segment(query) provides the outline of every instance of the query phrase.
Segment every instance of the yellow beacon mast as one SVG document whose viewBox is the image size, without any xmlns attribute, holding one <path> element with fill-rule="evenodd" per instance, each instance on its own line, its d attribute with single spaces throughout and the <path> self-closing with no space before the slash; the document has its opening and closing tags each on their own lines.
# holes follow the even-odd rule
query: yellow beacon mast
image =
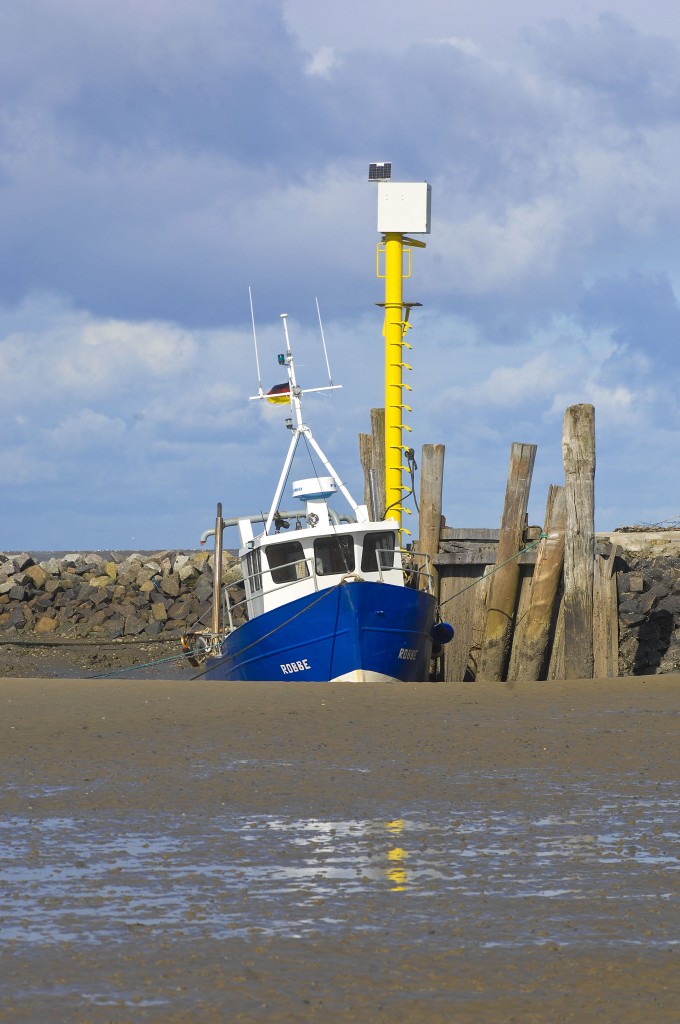
<svg viewBox="0 0 680 1024">
<path fill-rule="evenodd" d="M 404 390 L 411 390 L 410 385 L 403 383 L 403 369 L 412 369 L 404 359 L 404 349 L 412 349 L 405 336 L 410 327 L 409 316 L 411 308 L 422 304 L 403 302 L 403 279 L 411 276 L 411 247 L 424 248 L 427 243 L 408 237 L 412 234 L 430 234 L 431 186 L 426 182 L 395 182 L 391 180 L 391 163 L 369 164 L 369 180 L 378 183 L 378 230 L 383 236 L 377 250 L 377 276 L 385 280 L 384 322 L 385 352 L 385 518 L 394 518 L 398 523 L 400 532 L 410 533 L 402 525 L 402 513 L 411 514 L 402 504 L 405 493 L 411 493 L 411 487 L 403 484 L 405 452 L 410 449 L 402 442 L 402 431 L 412 429 L 403 422 L 405 412 L 410 412 L 411 408 L 404 400 Z"/>
</svg>

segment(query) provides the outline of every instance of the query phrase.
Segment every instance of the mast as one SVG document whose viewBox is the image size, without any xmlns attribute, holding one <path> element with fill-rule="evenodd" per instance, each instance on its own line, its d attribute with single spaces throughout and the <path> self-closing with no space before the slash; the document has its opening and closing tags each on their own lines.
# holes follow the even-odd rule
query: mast
<svg viewBox="0 0 680 1024">
<path fill-rule="evenodd" d="M 402 514 L 411 512 L 401 504 L 412 488 L 403 483 L 404 459 L 403 431 L 412 430 L 404 421 L 404 414 L 412 411 L 404 399 L 404 391 L 411 391 L 411 386 L 403 381 L 403 370 L 412 368 L 404 358 L 404 349 L 412 349 L 405 336 L 410 327 L 409 319 L 410 309 L 421 304 L 403 301 L 403 280 L 411 276 L 411 247 L 424 248 L 426 243 L 412 238 L 405 234 L 429 234 L 431 188 L 427 182 L 391 182 L 391 163 L 369 164 L 369 180 L 378 182 L 378 231 L 383 235 L 377 254 L 377 276 L 385 279 L 384 322 L 383 332 L 385 339 L 385 478 L 386 514 L 398 522 L 400 532 L 410 533 L 402 525 Z M 384 253 L 384 274 L 380 269 Z"/>
<path fill-rule="evenodd" d="M 403 454 L 402 441 L 404 428 L 410 432 L 410 427 L 404 424 L 404 413 L 412 410 L 404 402 L 404 385 L 403 381 L 405 333 L 403 307 L 403 261 L 404 255 L 403 234 L 389 231 L 384 237 L 385 267 L 385 315 L 384 319 L 385 359 L 385 484 L 386 507 L 401 529 L 403 508 L 402 471 Z"/>
<path fill-rule="evenodd" d="M 302 396 L 307 393 L 331 391 L 341 389 L 342 385 L 334 385 L 330 382 L 326 386 L 302 389 L 298 384 L 295 371 L 295 365 L 288 332 L 287 314 L 282 312 L 281 317 L 285 339 L 286 351 L 278 355 L 278 364 L 286 368 L 289 382 L 287 400 L 290 404 L 293 415 L 285 421 L 292 434 L 287 453 L 266 521 L 263 535 L 269 535 L 294 456 L 300 439 L 304 436 L 319 457 L 326 471 L 333 479 L 355 514 L 359 523 L 367 520 L 366 506 L 357 504 L 343 481 L 314 437 L 311 428 L 303 421 L 302 408 Z M 269 397 L 262 392 L 255 396 L 251 396 L 250 400 L 265 399 Z"/>
</svg>

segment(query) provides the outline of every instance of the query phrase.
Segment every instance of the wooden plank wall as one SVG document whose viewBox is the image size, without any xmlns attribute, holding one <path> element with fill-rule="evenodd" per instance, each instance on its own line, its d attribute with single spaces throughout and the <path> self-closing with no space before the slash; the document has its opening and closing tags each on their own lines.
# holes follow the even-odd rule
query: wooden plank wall
<svg viewBox="0 0 680 1024">
<path fill-rule="evenodd" d="M 454 640 L 444 648 L 444 679 L 451 682 L 477 678 L 481 646 L 483 641 L 491 570 L 495 564 L 500 531 L 491 529 L 466 529 L 445 527 L 441 530 L 439 553 L 435 560 L 440 575 L 440 597 L 442 616 L 454 626 Z M 618 549 L 606 542 L 598 542 L 595 558 L 594 623 L 595 678 L 618 675 L 618 612 L 614 564 Z M 522 662 L 531 603 L 533 574 L 538 552 L 535 548 L 519 556 L 520 578 L 507 680 L 520 679 L 519 667 Z M 560 591 L 553 612 L 548 655 L 542 678 L 564 679 L 564 617 L 563 596 Z M 525 533 L 524 546 L 540 536 L 540 527 L 531 527 Z"/>
</svg>

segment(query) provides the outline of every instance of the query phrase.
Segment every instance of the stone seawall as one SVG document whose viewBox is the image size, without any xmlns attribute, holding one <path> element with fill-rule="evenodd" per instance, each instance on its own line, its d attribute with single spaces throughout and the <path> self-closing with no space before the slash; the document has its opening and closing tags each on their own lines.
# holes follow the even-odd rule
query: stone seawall
<svg viewBox="0 0 680 1024">
<path fill-rule="evenodd" d="M 212 598 L 213 552 L 166 551 L 122 555 L 114 553 L 73 553 L 38 561 L 30 554 L 0 554 L 0 640 L 37 638 L 49 635 L 107 640 L 125 637 L 144 639 L 176 639 L 199 621 L 209 622 Z M 232 596 L 237 602 L 242 596 L 239 565 L 232 555 L 223 553 L 223 580 L 233 590 Z"/>
<path fill-rule="evenodd" d="M 0 554 L 0 641 L 81 638 L 92 642 L 125 638 L 145 640 L 175 640 L 199 622 L 210 623 L 214 554 L 206 551 L 163 551 L 150 553 L 72 553 L 39 561 L 30 554 Z M 606 535 L 620 548 L 616 561 L 619 616 L 619 676 L 680 672 L 680 532 L 659 535 L 620 533 Z M 223 552 L 223 577 L 234 603 L 244 598 L 239 564 L 229 552 Z"/>
<path fill-rule="evenodd" d="M 612 533 L 609 539 L 619 547 L 615 566 L 617 581 L 619 629 L 619 675 L 633 675 L 674 673 L 680 671 L 680 532 L 676 530 L 647 530 L 643 532 L 624 531 Z"/>
</svg>

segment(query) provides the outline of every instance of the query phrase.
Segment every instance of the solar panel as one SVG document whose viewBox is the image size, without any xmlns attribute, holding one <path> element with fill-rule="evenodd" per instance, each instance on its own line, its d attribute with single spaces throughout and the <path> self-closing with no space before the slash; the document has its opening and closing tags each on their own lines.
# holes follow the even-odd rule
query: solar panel
<svg viewBox="0 0 680 1024">
<path fill-rule="evenodd" d="M 369 163 L 369 181 L 379 181 L 390 180 L 392 167 L 391 162 L 382 162 L 378 163 Z"/>
</svg>

